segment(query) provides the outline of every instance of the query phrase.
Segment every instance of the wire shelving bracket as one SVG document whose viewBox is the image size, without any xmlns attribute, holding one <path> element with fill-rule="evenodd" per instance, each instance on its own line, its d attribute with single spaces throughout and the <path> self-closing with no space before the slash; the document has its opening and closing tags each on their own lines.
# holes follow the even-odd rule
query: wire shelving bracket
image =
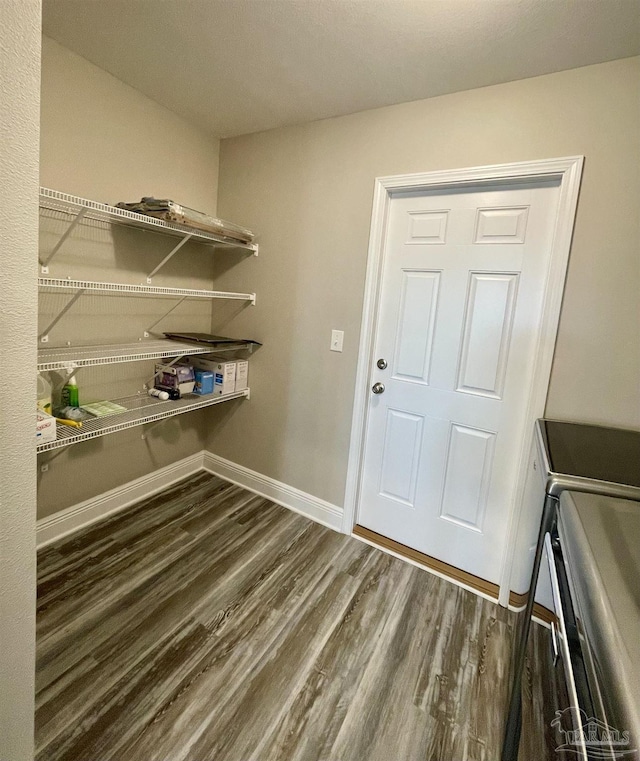
<svg viewBox="0 0 640 761">
<path fill-rule="evenodd" d="M 49 274 L 49 265 L 71 233 L 87 212 L 87 208 L 81 207 L 78 211 L 67 228 L 49 254 L 44 260 L 41 260 L 41 274 Z"/>
<path fill-rule="evenodd" d="M 148 276 L 146 280 L 148 284 L 151 284 L 153 276 L 177 253 L 180 249 L 184 245 L 193 237 L 193 233 L 189 233 L 172 249 L 152 271 Z"/>
</svg>

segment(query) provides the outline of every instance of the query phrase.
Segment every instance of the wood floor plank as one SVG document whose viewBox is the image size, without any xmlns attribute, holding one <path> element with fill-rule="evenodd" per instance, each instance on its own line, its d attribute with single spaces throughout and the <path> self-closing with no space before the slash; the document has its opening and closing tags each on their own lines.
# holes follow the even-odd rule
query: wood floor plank
<svg viewBox="0 0 640 761">
<path fill-rule="evenodd" d="M 85 616 L 74 622 L 80 640 L 77 647 L 72 650 L 65 648 L 65 637 L 57 642 L 57 652 L 65 653 L 63 658 L 56 654 L 53 660 L 43 660 L 40 668 L 48 675 L 55 666 L 69 670 L 79 663 L 80 674 L 84 666 L 83 658 L 90 652 L 97 663 L 93 671 L 100 678 L 98 691 L 105 690 L 120 673 L 136 666 L 139 660 L 161 639 L 172 636 L 184 620 L 197 615 L 199 609 L 207 604 L 209 596 L 220 594 L 216 581 L 220 575 L 228 582 L 233 576 L 233 566 L 248 566 L 244 541 L 250 532 L 255 540 L 260 534 L 260 523 L 256 522 L 249 528 L 229 522 L 224 531 L 217 532 L 218 543 L 214 554 L 202 536 L 198 547 L 191 546 L 187 555 L 177 559 L 153 579 L 144 578 L 145 594 L 140 596 L 136 587 L 132 591 L 130 581 L 122 584 L 122 596 L 118 606 L 94 610 L 95 616 L 91 618 Z M 286 513 L 280 513 L 277 521 L 271 520 L 270 540 L 260 544 L 260 552 L 278 552 L 278 542 L 284 536 L 273 524 L 289 526 L 289 534 L 300 531 Z M 89 696 L 72 684 L 67 689 L 68 699 L 64 700 L 65 717 L 75 704 L 81 707 Z M 39 706 L 51 696 L 41 689 L 38 702 Z M 95 694 L 96 688 L 89 680 L 85 690 Z"/>
<path fill-rule="evenodd" d="M 164 530 L 175 531 L 179 529 L 184 532 L 190 515 L 201 518 L 214 508 L 220 521 L 225 519 L 226 514 L 237 509 L 238 496 L 241 492 L 249 498 L 256 495 L 248 495 L 237 487 L 219 480 L 212 483 L 201 477 L 186 484 L 177 484 L 162 497 L 158 496 L 152 498 L 134 510 L 134 516 L 128 515 L 128 510 L 121 519 L 117 516 L 106 521 L 108 528 L 99 524 L 101 528 L 89 528 L 82 540 L 75 536 L 54 546 L 60 550 L 51 554 L 51 547 L 45 549 L 43 559 L 39 554 L 39 581 L 38 610 L 49 609 L 58 599 L 67 597 L 70 591 L 77 600 L 75 583 L 88 584 L 121 569 L 116 565 L 122 557 L 127 561 L 130 556 L 146 548 L 149 541 L 161 539 Z M 225 513 L 225 499 L 228 509 Z"/>
<path fill-rule="evenodd" d="M 46 580 L 39 585 L 39 612 L 48 611 L 46 616 L 39 616 L 37 634 L 42 649 L 50 630 L 57 630 L 59 621 L 74 619 L 79 613 L 86 614 L 95 605 L 102 608 L 109 604 L 108 594 L 113 589 L 113 599 L 117 600 L 121 593 L 122 580 L 127 579 L 135 584 L 134 576 L 142 576 L 148 568 L 151 575 L 182 553 L 189 536 L 177 521 L 184 523 L 188 512 L 193 509 L 193 504 L 183 501 L 182 490 L 176 488 L 177 496 L 173 491 L 168 495 L 167 506 L 151 501 L 132 529 L 130 516 L 111 531 L 108 543 L 104 542 L 105 531 L 101 530 L 102 537 L 94 537 L 99 532 L 90 529 L 87 544 L 83 546 L 77 539 L 63 544 L 61 550 L 68 559 L 66 564 L 53 569 L 45 562 L 42 572 Z M 218 494 L 219 489 L 204 489 L 209 502 L 220 505 L 220 521 L 224 521 L 223 502 Z M 202 496 L 201 484 L 194 484 L 193 498 L 196 505 Z M 237 491 L 229 501 L 229 510 L 233 509 Z M 176 553 L 171 552 L 173 543 L 176 545 Z"/>
<path fill-rule="evenodd" d="M 259 582 L 245 599 L 213 632 L 218 638 L 216 645 L 204 659 L 199 672 L 164 714 L 161 722 L 157 722 L 144 733 L 139 744 L 130 750 L 135 758 L 162 760 L 178 742 L 188 740 L 186 751 L 204 734 L 227 736 L 229 729 L 251 683 L 249 677 L 258 672 L 269 660 L 301 616 L 313 609 L 316 597 L 335 577 L 327 566 L 327 557 L 335 559 L 340 537 L 327 529 L 306 522 L 306 528 L 299 541 L 283 549 L 282 556 L 261 574 Z M 212 728 L 225 726 L 224 733 L 211 732 Z M 177 754 L 176 759 L 190 756 Z M 285 556 L 289 562 L 283 562 Z"/>
<path fill-rule="evenodd" d="M 393 601 L 404 569 L 393 563 L 391 557 L 368 551 L 360 566 L 359 582 L 348 607 L 334 629 L 287 712 L 273 729 L 265 748 L 265 757 L 301 760 L 330 757 L 330 752 L 362 677 L 362 671 L 357 665 L 367 662 L 374 650 L 386 617 L 386 611 Z"/>
<path fill-rule="evenodd" d="M 246 554 L 245 540 L 260 537 L 261 523 L 245 527 L 227 518 L 219 524 L 213 522 L 207 531 L 193 535 L 175 526 L 172 531 L 181 531 L 180 541 L 174 542 L 168 537 L 164 526 L 160 535 L 161 552 L 158 547 L 158 532 L 151 531 L 144 545 L 138 549 L 138 562 L 121 566 L 104 563 L 100 578 L 90 571 L 86 583 L 79 582 L 74 593 L 57 607 L 42 618 L 52 619 L 48 627 L 43 623 L 39 630 L 39 655 L 43 660 L 60 642 L 58 621 L 73 620 L 75 629 L 79 631 L 83 627 L 101 627 L 104 622 L 112 622 L 114 609 L 124 609 L 130 613 L 132 608 L 125 604 L 130 596 L 139 597 L 139 590 L 144 587 L 144 597 L 149 601 L 158 587 L 159 594 L 175 592 L 175 585 L 190 573 L 197 573 L 201 563 L 224 557 L 227 552 L 235 552 L 240 556 Z M 217 543 L 215 553 L 211 552 L 209 541 L 213 533 Z M 265 509 L 264 521 L 269 522 L 271 515 L 270 510 Z M 165 584 L 164 574 L 169 576 L 171 583 Z M 279 516 L 274 521 L 285 520 L 285 515 Z M 259 497 L 251 496 L 251 501 L 260 501 Z M 54 636 L 50 639 L 49 628 L 53 629 Z M 114 547 L 114 554 L 119 554 L 118 549 Z"/>
<path fill-rule="evenodd" d="M 515 615 L 493 604 L 364 543 L 335 532 L 206 473 L 184 481 L 126 511 L 48 547 L 39 554 L 38 656 L 36 731 L 37 761 L 390 761 L 496 761 L 501 743 Z M 537 669 L 530 668 L 527 731 L 540 731 Z M 539 636 L 529 658 L 542 657 Z M 529 737 L 527 748 L 541 747 Z"/>
</svg>

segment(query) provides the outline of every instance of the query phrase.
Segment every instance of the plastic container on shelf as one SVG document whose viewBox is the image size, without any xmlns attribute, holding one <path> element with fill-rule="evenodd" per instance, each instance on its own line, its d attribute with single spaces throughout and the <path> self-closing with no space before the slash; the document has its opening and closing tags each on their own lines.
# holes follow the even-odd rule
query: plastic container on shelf
<svg viewBox="0 0 640 761">
<path fill-rule="evenodd" d="M 52 415 L 52 386 L 48 379 L 43 376 L 42 374 L 38 373 L 37 378 L 37 408 L 49 415 Z"/>
</svg>

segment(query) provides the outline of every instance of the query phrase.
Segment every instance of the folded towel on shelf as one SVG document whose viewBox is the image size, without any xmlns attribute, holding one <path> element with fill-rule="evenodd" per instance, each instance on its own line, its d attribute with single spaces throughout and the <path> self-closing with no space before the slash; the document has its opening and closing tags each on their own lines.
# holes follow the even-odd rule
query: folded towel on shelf
<svg viewBox="0 0 640 761">
<path fill-rule="evenodd" d="M 96 417 L 103 417 L 127 411 L 127 408 L 114 402 L 108 401 L 105 400 L 87 404 L 83 404 L 80 409 L 85 411 Z"/>
</svg>

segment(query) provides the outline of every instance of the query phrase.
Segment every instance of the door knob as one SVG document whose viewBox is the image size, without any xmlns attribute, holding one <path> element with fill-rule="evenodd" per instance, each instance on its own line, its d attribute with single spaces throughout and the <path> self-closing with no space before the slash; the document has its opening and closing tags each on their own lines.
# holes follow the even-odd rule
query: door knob
<svg viewBox="0 0 640 761">
<path fill-rule="evenodd" d="M 387 363 L 385 359 L 383 358 L 379 358 L 381 359 L 378 359 L 376 364 L 379 369 L 383 370 L 387 368 Z"/>
<path fill-rule="evenodd" d="M 372 392 L 377 395 L 381 394 L 385 391 L 385 387 L 383 383 L 377 382 L 372 387 Z"/>
</svg>

